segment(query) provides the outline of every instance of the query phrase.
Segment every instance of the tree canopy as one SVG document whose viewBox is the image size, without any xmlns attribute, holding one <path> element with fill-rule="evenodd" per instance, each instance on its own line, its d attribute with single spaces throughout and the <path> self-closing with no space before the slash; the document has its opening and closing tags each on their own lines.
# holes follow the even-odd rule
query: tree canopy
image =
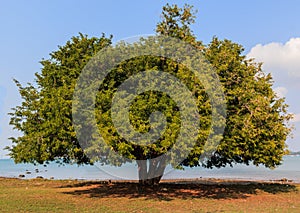
<svg viewBox="0 0 300 213">
<path fill-rule="evenodd" d="M 190 53 L 193 53 L 193 48 L 203 55 L 203 59 L 213 67 L 225 96 L 226 112 L 225 128 L 221 137 L 211 139 L 220 141 L 213 153 L 202 162 L 201 157 L 206 142 L 212 130 L 212 114 L 214 110 L 211 98 L 202 82 L 185 65 L 166 57 L 160 57 L 153 55 L 143 55 L 123 61 L 113 68 L 99 87 L 95 100 L 94 109 L 97 127 L 105 141 L 104 145 L 90 145 L 88 149 L 84 149 L 78 139 L 73 121 L 74 93 L 77 81 L 82 71 L 91 59 L 96 56 L 101 57 L 98 52 L 107 48 L 117 49 L 125 52 L 139 45 L 144 48 L 156 43 L 149 39 L 142 39 L 134 44 L 120 44 L 112 47 L 111 38 L 103 35 L 99 38 L 91 37 L 81 34 L 73 38 L 64 45 L 50 54 L 50 59 L 40 61 L 43 67 L 40 73 L 36 73 L 35 84 L 28 83 L 25 87 L 15 80 L 23 100 L 21 105 L 15 107 L 10 114 L 11 118 L 10 123 L 14 128 L 23 134 L 18 137 L 12 137 L 13 147 L 8 147 L 11 156 L 17 163 L 21 162 L 40 163 L 60 159 L 68 163 L 91 163 L 98 161 L 104 164 L 121 165 L 127 161 L 138 160 L 139 173 L 140 180 L 144 182 L 149 179 L 151 184 L 159 182 L 165 168 L 169 164 L 176 168 L 203 166 L 208 168 L 221 167 L 238 163 L 261 165 L 272 168 L 280 164 L 283 156 L 288 152 L 285 142 L 291 130 L 288 123 L 292 116 L 287 111 L 287 105 L 284 99 L 277 97 L 272 88 L 273 82 L 272 76 L 263 72 L 260 63 L 255 63 L 253 59 L 246 59 L 243 47 L 229 40 L 219 40 L 215 36 L 207 46 L 197 39 L 190 27 L 195 18 L 193 7 L 186 5 L 182 8 L 168 4 L 163 8 L 162 19 L 157 25 L 156 31 L 158 35 L 167 36 L 181 40 L 191 45 Z M 115 127 L 112 115 L 112 100 L 119 87 L 132 76 L 140 73 L 145 70 L 162 71 L 176 77 L 192 92 L 199 117 L 198 122 L 196 140 L 189 152 L 179 163 L 174 163 L 177 156 L 169 156 L 169 159 L 152 160 L 162 155 L 174 146 L 182 127 L 180 108 L 170 95 L 159 91 L 145 91 L 137 95 L 129 108 L 130 123 L 136 132 L 146 134 L 155 126 L 163 125 L 164 132 L 155 143 L 141 145 L 125 140 Z M 137 80 L 134 85 L 145 85 L 144 80 Z M 185 140 L 179 146 L 183 149 L 190 140 Z M 192 56 L 183 59 L 187 62 L 193 63 Z M 172 90 L 178 90 L 174 85 L 168 85 Z M 81 119 L 85 122 L 90 122 L 83 115 Z M 98 140 L 94 135 L 90 135 L 94 142 Z M 115 114 L 116 120 L 121 119 L 121 115 Z M 112 150 L 119 155 L 113 155 L 108 150 Z M 163 115 L 165 123 L 159 118 Z M 93 153 L 93 160 L 88 153 Z M 222 115 L 220 118 L 220 127 L 222 122 Z M 125 103 L 127 99 L 120 99 Z M 179 99 L 184 100 L 186 96 Z"/>
</svg>

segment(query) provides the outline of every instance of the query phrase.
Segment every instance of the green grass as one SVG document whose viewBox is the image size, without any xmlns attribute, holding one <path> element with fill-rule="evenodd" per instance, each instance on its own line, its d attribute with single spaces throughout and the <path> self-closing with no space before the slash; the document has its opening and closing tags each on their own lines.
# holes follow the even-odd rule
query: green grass
<svg viewBox="0 0 300 213">
<path fill-rule="evenodd" d="M 195 183 L 176 184 L 171 182 L 163 182 L 158 188 L 154 189 L 150 188 L 144 189 L 142 194 L 138 194 L 137 184 L 133 183 L 117 182 L 112 184 L 100 182 L 92 182 L 45 180 L 30 180 L 8 179 L 0 178 L 0 212 L 154 212 L 262 212 L 300 212 L 300 185 L 275 183 L 277 184 L 255 183 L 244 184 L 242 183 L 233 184 L 214 182 L 209 184 Z"/>
</svg>

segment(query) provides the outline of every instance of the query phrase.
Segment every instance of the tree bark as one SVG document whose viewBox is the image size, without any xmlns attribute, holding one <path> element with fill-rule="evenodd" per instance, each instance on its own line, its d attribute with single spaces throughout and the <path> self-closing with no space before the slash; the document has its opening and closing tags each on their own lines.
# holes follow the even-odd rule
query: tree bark
<svg viewBox="0 0 300 213">
<path fill-rule="evenodd" d="M 145 161 L 137 161 L 138 166 L 139 182 L 140 185 L 144 185 L 145 184 L 145 180 L 147 180 L 147 162 Z"/>
<path fill-rule="evenodd" d="M 139 182 L 140 189 L 144 186 L 152 186 L 158 185 L 163 175 L 164 171 L 166 167 L 166 158 L 165 156 L 160 159 L 161 160 L 153 159 L 141 161 L 137 161 L 138 166 Z M 146 165 L 149 164 L 148 166 Z"/>
</svg>

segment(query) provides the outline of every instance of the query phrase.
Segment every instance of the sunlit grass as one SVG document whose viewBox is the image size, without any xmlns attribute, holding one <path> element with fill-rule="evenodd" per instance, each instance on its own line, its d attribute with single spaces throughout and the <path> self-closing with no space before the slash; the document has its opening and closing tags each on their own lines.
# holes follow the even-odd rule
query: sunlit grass
<svg viewBox="0 0 300 213">
<path fill-rule="evenodd" d="M 93 182 L 49 180 L 36 180 L 0 179 L 0 212 L 299 212 L 300 206 L 300 185 L 278 183 L 274 184 L 256 183 L 247 183 L 230 184 L 216 182 L 212 184 L 195 183 L 183 184 L 164 182 L 158 187 L 154 189 L 150 188 L 145 188 L 142 193 L 138 193 L 137 184 L 120 182 L 115 183 Z"/>
</svg>

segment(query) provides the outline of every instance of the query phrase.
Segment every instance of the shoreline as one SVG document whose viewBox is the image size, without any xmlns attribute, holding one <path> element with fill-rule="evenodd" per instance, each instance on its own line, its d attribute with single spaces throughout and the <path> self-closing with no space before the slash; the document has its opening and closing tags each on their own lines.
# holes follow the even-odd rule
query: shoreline
<svg viewBox="0 0 300 213">
<path fill-rule="evenodd" d="M 295 182 L 291 180 L 284 178 L 276 180 L 261 180 L 230 178 L 223 178 L 225 179 L 219 178 L 180 178 L 176 179 L 162 179 L 159 184 L 173 184 L 186 185 L 190 184 L 213 185 L 239 185 L 262 184 L 283 184 L 300 185 L 300 182 Z M 102 179 L 92 179 L 94 180 L 86 179 L 60 179 L 46 178 L 39 176 L 35 178 L 28 178 L 12 177 L 8 177 L 0 176 L 0 180 L 20 180 L 29 181 L 34 180 L 57 181 L 70 181 L 79 182 L 100 183 L 104 184 L 115 183 L 138 183 L 138 180 L 124 180 Z"/>
<path fill-rule="evenodd" d="M 33 179 L 39 177 L 44 179 L 65 180 L 96 181 L 103 181 L 107 180 L 120 181 L 131 181 L 138 180 L 136 167 L 133 165 L 126 165 L 123 167 L 118 168 L 112 167 L 85 166 L 69 165 L 62 166 L 52 163 L 46 165 L 18 164 L 14 164 L 10 158 L 5 160 L 0 160 L 0 177 L 10 178 Z M 213 180 L 217 180 L 226 182 L 231 181 L 237 181 L 241 182 L 245 181 L 250 182 L 277 182 L 300 183 L 299 157 L 290 157 L 286 159 L 286 163 L 274 170 L 272 170 L 262 167 L 257 167 L 240 165 L 236 165 L 233 167 L 229 167 L 209 170 L 201 168 L 201 167 L 183 170 L 168 170 L 163 177 L 161 181 L 176 181 L 185 180 L 202 181 L 207 182 Z"/>
</svg>

